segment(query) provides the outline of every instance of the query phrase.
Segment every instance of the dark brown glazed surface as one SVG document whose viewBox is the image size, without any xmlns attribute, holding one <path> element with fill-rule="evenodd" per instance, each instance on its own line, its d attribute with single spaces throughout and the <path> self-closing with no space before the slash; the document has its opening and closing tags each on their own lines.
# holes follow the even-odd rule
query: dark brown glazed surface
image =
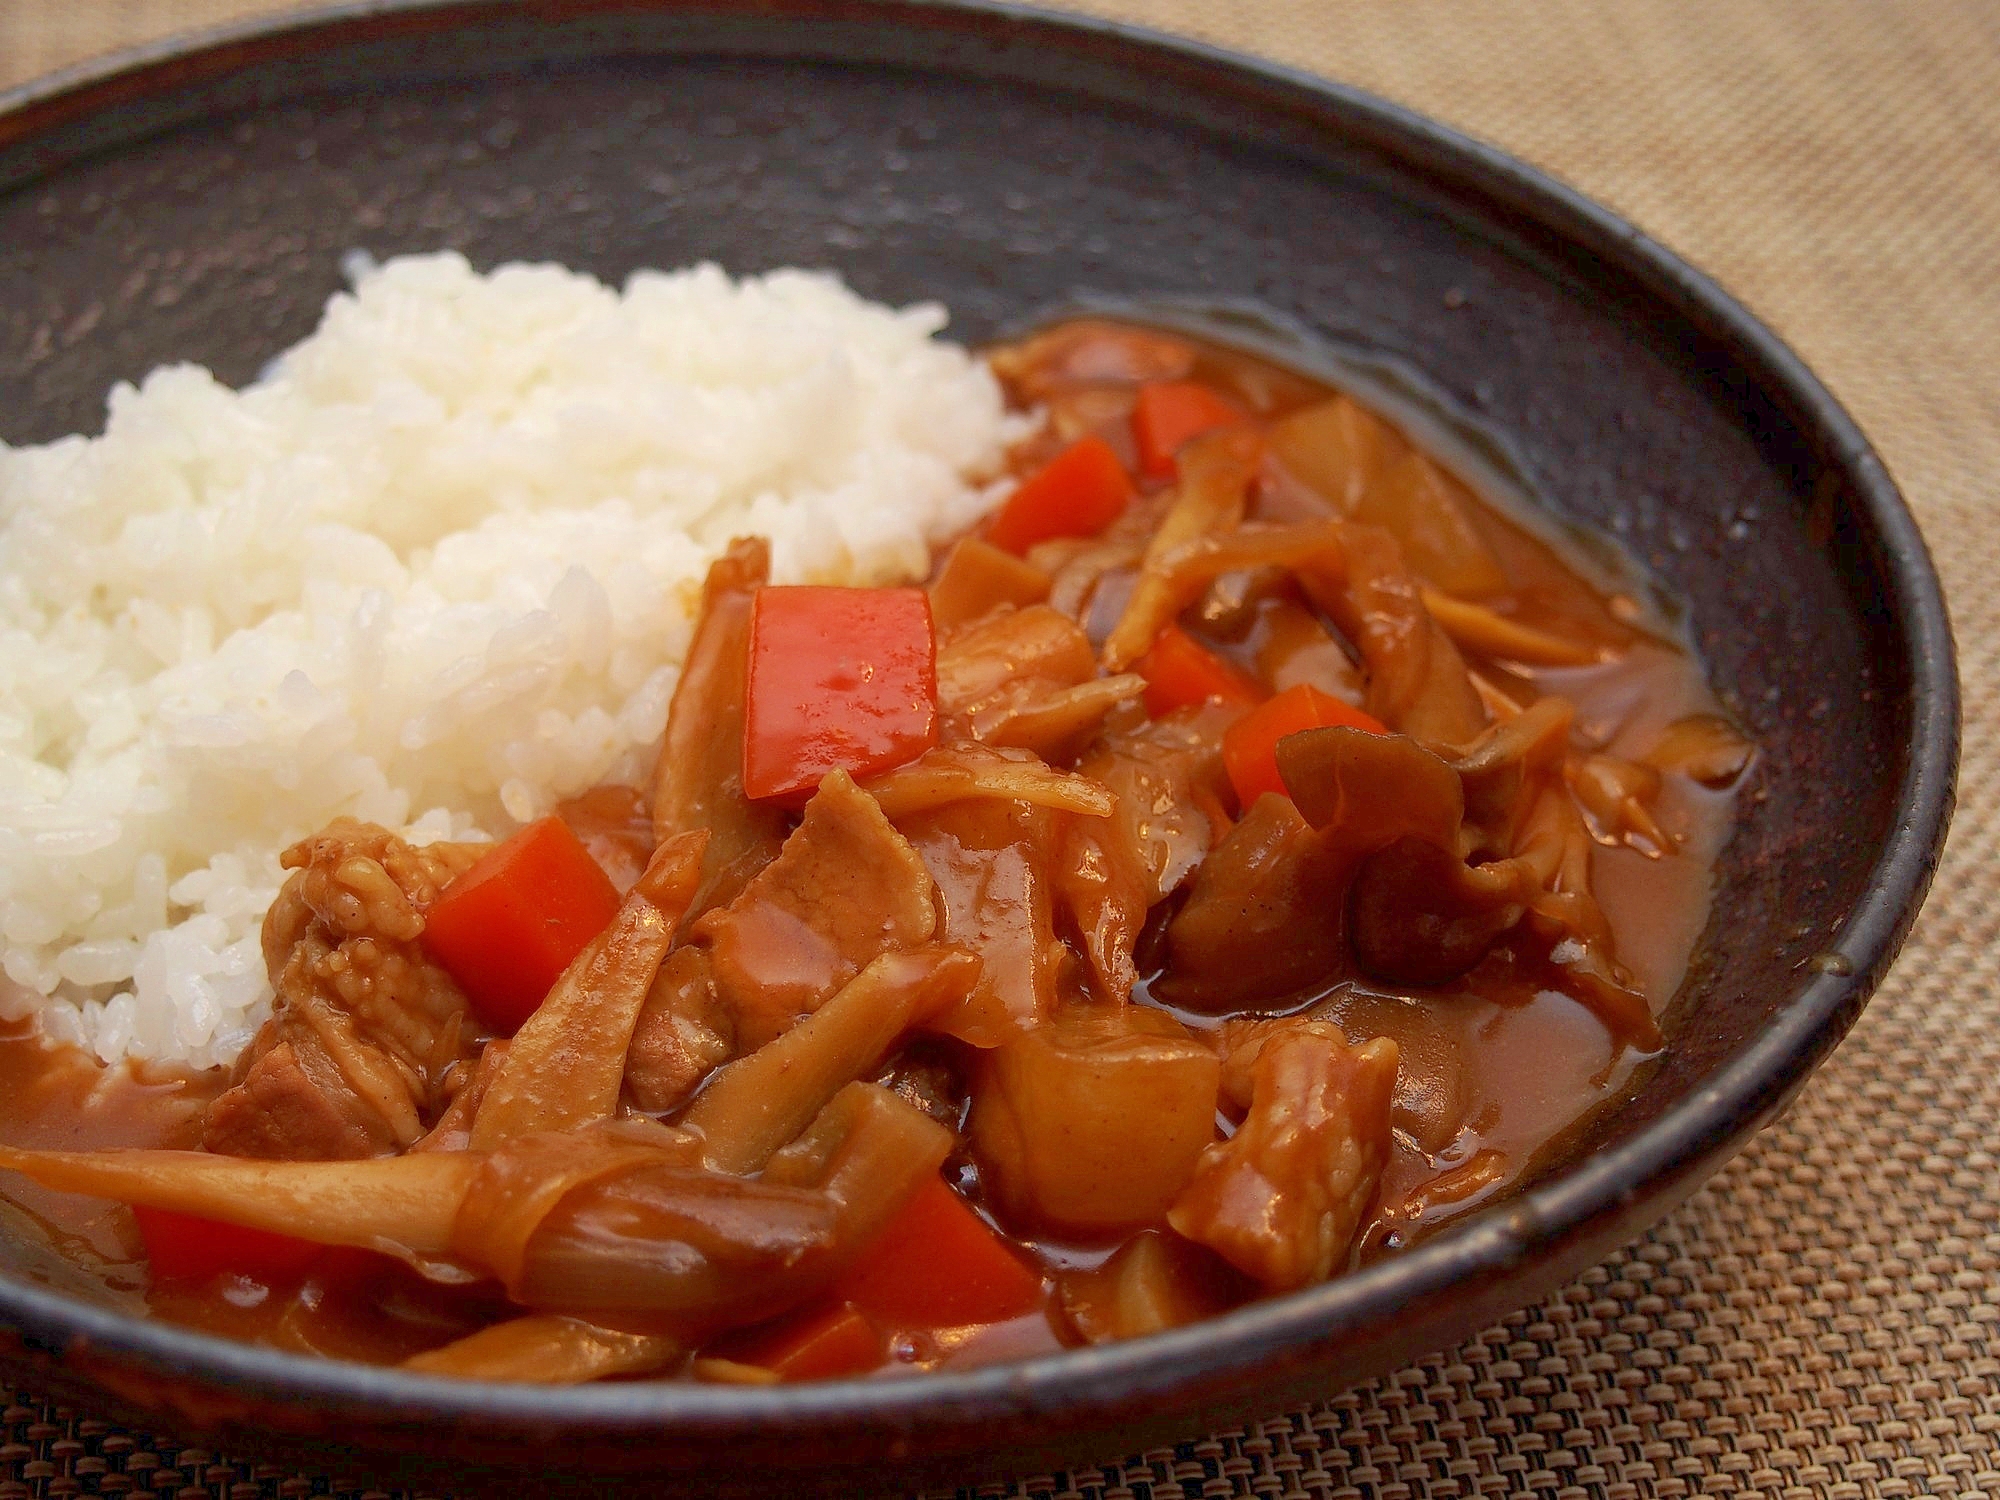
<svg viewBox="0 0 2000 1500">
<path fill-rule="evenodd" d="M 66 1348 L 69 1379 L 113 1386 L 126 1406 L 235 1433 L 549 1465 L 554 1442 L 604 1468 L 701 1467 L 708 1482 L 751 1484 L 745 1464 L 879 1461 L 1058 1451 L 1065 1435 L 1116 1428 L 1118 1442 L 1326 1388 L 1452 1338 L 1566 1276 L 1666 1210 L 1788 1094 L 1852 1019 L 1914 913 L 1948 808 L 1957 708 L 1943 611 L 1909 520 L 1854 429 L 1786 353 L 1697 277 L 1554 189 L 1386 108 L 1175 50 L 980 11 L 848 5 L 789 15 L 588 7 L 566 28 L 533 11 L 407 10 L 133 76 L 0 117 L 0 436 L 17 443 L 99 425 L 103 390 L 169 359 L 199 359 L 236 381 L 308 330 L 347 253 L 459 247 L 478 264 L 543 256 L 606 276 L 709 257 L 742 272 L 788 263 L 831 265 L 867 296 L 946 301 L 973 340 L 1090 295 L 1248 298 L 1334 346 L 1385 356 L 1473 426 L 1559 515 L 1608 531 L 1682 598 L 1722 696 L 1764 752 L 1665 1061 L 1596 1133 L 1597 1159 L 1396 1263 L 1183 1336 L 865 1399 L 834 1389 L 778 1400 L 645 1393 L 444 1393 L 158 1337 L 7 1288 L 6 1317 L 25 1332 L 29 1370 Z"/>
</svg>

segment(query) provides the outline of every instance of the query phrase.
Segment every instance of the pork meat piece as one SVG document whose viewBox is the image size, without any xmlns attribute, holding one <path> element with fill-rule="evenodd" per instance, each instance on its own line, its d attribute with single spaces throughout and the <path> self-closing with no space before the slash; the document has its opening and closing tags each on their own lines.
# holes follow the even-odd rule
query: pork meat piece
<svg viewBox="0 0 2000 1500">
<path fill-rule="evenodd" d="M 447 1105 L 446 1074 L 477 1049 L 464 997 L 446 972 L 430 960 L 420 945 L 424 912 L 447 884 L 477 859 L 487 846 L 438 844 L 417 848 L 372 823 L 341 818 L 285 852 L 282 863 L 293 871 L 263 923 L 263 949 L 276 997 L 272 1016 L 236 1065 L 231 1087 L 212 1103 L 204 1120 L 203 1145 L 216 1153 L 276 1159 L 352 1159 L 391 1153 L 413 1144 L 435 1125 Z"/>
<path fill-rule="evenodd" d="M 1331 1023 L 1294 1020 L 1246 1035 L 1223 1062 L 1223 1094 L 1249 1109 L 1231 1139 L 1206 1148 L 1191 1181 L 1167 1215 L 1173 1230 L 1208 1247 L 1273 1291 L 1291 1290 L 1326 1279 L 1344 1264 L 1369 1207 L 1391 1147 L 1390 1112 L 1399 1062 L 1398 1045 L 1384 1037 L 1354 1049 Z"/>
<path fill-rule="evenodd" d="M 663 1115 L 683 1101 L 712 1069 L 729 1060 L 734 1052 L 734 1023 L 716 995 L 707 949 L 690 944 L 675 950 L 660 968 L 638 1018 L 627 1054 L 624 1084 L 627 1097 L 642 1111 Z"/>
<path fill-rule="evenodd" d="M 692 939 L 709 945 L 714 990 L 733 1020 L 737 1050 L 749 1053 L 792 1027 L 885 951 L 916 946 L 930 939 L 937 923 L 935 886 L 920 857 L 873 799 L 840 770 L 824 779 L 781 851 L 728 906 L 705 914 L 691 929 Z"/>
</svg>

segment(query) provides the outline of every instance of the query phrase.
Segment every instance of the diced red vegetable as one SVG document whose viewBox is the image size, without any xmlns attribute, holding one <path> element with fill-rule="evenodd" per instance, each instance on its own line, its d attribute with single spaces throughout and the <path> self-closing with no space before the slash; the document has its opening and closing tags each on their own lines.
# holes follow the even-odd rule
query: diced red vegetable
<svg viewBox="0 0 2000 1500">
<path fill-rule="evenodd" d="M 1253 678 L 1202 645 L 1176 625 L 1168 625 L 1135 668 L 1148 681 L 1143 700 L 1148 713 L 1156 718 L 1175 709 L 1216 699 L 1249 707 L 1261 701 L 1266 694 Z"/>
<path fill-rule="evenodd" d="M 887 1359 L 887 1338 L 863 1313 L 847 1302 L 787 1319 L 775 1327 L 718 1347 L 718 1352 L 739 1363 L 761 1367 L 786 1380 L 816 1380 L 863 1373 L 880 1367 Z"/>
<path fill-rule="evenodd" d="M 1143 475 L 1152 478 L 1169 478 L 1175 473 L 1175 455 L 1187 442 L 1208 431 L 1249 421 L 1250 413 L 1205 385 L 1190 380 L 1147 383 L 1138 393 L 1131 420 Z"/>
<path fill-rule="evenodd" d="M 243 1227 L 160 1208 L 133 1205 L 154 1280 L 205 1280 L 222 1273 L 237 1273 L 264 1281 L 289 1279 L 303 1273 L 325 1250 L 319 1244 L 264 1230 Z"/>
<path fill-rule="evenodd" d="M 750 797 L 804 802 L 831 771 L 842 768 L 859 779 L 884 772 L 918 755 L 938 742 L 935 636 L 928 595 L 919 588 L 873 589 L 798 586 L 760 588 L 753 605 L 746 699 L 743 784 Z"/>
<path fill-rule="evenodd" d="M 1386 726 L 1362 710 L 1306 684 L 1298 684 L 1260 704 L 1225 731 L 1222 748 L 1225 769 L 1242 808 L 1246 809 L 1264 792 L 1288 795 L 1275 759 L 1275 744 L 1285 736 L 1315 728 L 1347 726 L 1375 733 L 1386 733 Z"/>
<path fill-rule="evenodd" d="M 447 886 L 425 915 L 424 946 L 458 984 L 482 1022 L 496 1032 L 510 1035 L 531 1015 L 566 968 L 615 915 L 621 903 L 612 881 L 561 819 L 551 816 L 530 824 L 499 845 Z"/>
<path fill-rule="evenodd" d="M 993 545 L 1019 555 L 1038 542 L 1052 538 L 1094 536 L 1111 523 L 1127 506 L 1135 493 L 1131 478 L 1111 446 L 1102 438 L 1091 434 L 1071 444 L 1016 489 L 994 520 L 987 537 Z"/>
<path fill-rule="evenodd" d="M 998 1322 L 1027 1313 L 1041 1304 L 1043 1293 L 1041 1275 L 1003 1241 L 948 1184 L 939 1178 L 926 1182 L 837 1286 L 836 1291 L 883 1328 L 924 1329 Z"/>
</svg>

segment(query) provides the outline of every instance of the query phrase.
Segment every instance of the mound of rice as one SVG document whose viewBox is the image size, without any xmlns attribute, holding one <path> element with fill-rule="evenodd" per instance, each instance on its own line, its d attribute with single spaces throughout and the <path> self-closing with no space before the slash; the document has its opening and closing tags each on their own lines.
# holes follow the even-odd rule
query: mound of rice
<svg viewBox="0 0 2000 1500">
<path fill-rule="evenodd" d="M 920 574 L 929 546 L 986 509 L 1009 423 L 985 366 L 935 335 L 947 319 L 936 305 L 897 311 L 859 300 L 832 277 L 789 270 L 735 283 L 716 268 L 634 275 L 622 293 L 554 266 L 509 266 L 484 277 L 450 254 L 354 266 L 354 291 L 332 299 L 319 330 L 240 393 L 196 367 L 170 367 L 112 393 L 105 436 L 0 452 L 0 950 L 0 1014 L 39 1013 L 45 1032 L 115 1058 L 228 1062 L 255 1032 L 270 1003 L 257 931 L 279 883 L 279 850 L 342 812 L 412 830 L 418 838 L 500 833 L 601 780 L 643 780 L 662 727 L 706 563 L 732 535 L 769 535 L 777 580 L 874 583 Z"/>
</svg>

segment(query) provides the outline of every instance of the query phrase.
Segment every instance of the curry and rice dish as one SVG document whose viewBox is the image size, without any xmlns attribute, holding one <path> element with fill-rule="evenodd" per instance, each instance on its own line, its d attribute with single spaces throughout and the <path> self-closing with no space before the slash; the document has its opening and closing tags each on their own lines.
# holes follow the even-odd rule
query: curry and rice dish
<svg viewBox="0 0 2000 1500">
<path fill-rule="evenodd" d="M 117 976 L 39 986 L 94 1025 L 51 1047 L 25 1019 L 0 1047 L 7 1192 L 75 1277 L 162 1318 L 273 1346 L 469 1378 L 563 1382 L 656 1376 L 757 1383 L 947 1367 L 1147 1334 L 1342 1275 L 1493 1199 L 1670 1041 L 1657 1027 L 1707 915 L 1710 876 L 1752 748 L 1728 725 L 1692 658 L 1628 591 L 1492 505 L 1356 399 L 1259 357 L 1128 322 L 1079 318 L 986 352 L 993 463 L 927 519 L 928 570 L 903 547 L 835 583 L 749 527 L 711 539 L 667 707 L 591 780 L 527 797 L 497 774 L 479 814 L 329 816 L 282 849 L 282 884 L 250 915 L 268 1007 L 234 1044 L 104 1063 Z M 176 873 L 183 907 L 210 888 Z"/>
</svg>

